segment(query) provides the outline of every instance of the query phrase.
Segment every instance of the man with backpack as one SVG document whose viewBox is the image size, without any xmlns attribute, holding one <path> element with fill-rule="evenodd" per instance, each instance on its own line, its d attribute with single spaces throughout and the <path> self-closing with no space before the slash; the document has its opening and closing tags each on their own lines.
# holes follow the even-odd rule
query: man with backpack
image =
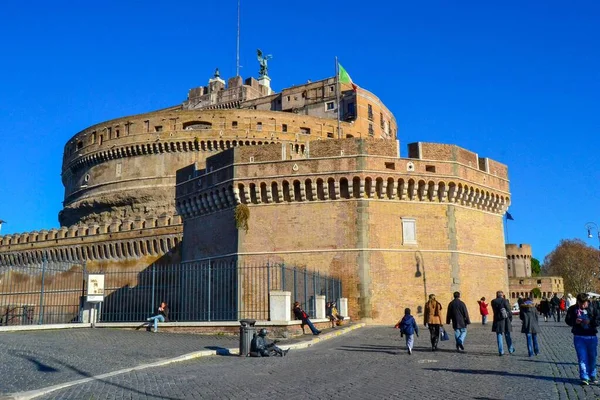
<svg viewBox="0 0 600 400">
<path fill-rule="evenodd" d="M 513 346 L 510 332 L 512 331 L 512 317 L 511 308 L 508 300 L 503 297 L 504 295 L 502 291 L 497 291 L 495 299 L 491 301 L 492 310 L 494 315 L 493 318 L 492 332 L 496 332 L 498 346 L 499 356 L 504 356 L 503 337 L 505 337 L 509 353 L 512 354 L 515 350 Z"/>
</svg>

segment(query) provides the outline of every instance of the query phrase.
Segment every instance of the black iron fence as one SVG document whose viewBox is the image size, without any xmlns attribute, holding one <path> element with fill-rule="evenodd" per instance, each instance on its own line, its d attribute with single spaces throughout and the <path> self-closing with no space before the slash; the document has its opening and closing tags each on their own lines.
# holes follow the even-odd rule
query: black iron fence
<svg viewBox="0 0 600 400">
<path fill-rule="evenodd" d="M 84 290 L 85 264 L 80 264 L 56 262 L 45 262 L 37 264 L 29 264 L 25 266 L 13 266 L 0 268 L 0 325 L 16 325 L 49 324 L 80 322 L 80 312 Z"/>
<path fill-rule="evenodd" d="M 137 272 L 105 272 L 105 300 L 99 304 L 99 319 L 103 322 L 142 322 L 155 313 L 162 301 L 169 303 L 169 318 L 173 321 L 233 321 L 245 318 L 264 320 L 269 319 L 269 293 L 273 290 L 291 291 L 292 301 L 299 301 L 309 314 L 315 316 L 315 299 L 317 295 L 324 295 L 328 301 L 341 297 L 342 289 L 341 280 L 301 268 L 273 262 L 241 263 L 234 259 L 219 259 L 196 263 L 165 265 L 156 264 Z M 81 322 L 81 311 L 84 304 L 86 274 L 98 271 L 86 271 L 85 264 L 46 263 L 17 267 L 3 267 L 0 271 L 0 325 L 13 325 Z"/>
</svg>

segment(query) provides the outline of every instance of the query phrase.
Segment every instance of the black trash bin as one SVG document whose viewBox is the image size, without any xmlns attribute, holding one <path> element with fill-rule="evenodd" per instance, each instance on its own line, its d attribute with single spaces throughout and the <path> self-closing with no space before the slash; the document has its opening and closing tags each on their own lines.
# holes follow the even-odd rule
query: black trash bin
<svg viewBox="0 0 600 400">
<path fill-rule="evenodd" d="M 249 355 L 251 347 L 251 342 L 256 332 L 255 324 L 257 320 L 245 319 L 240 321 L 241 326 L 240 329 L 239 356 L 245 357 Z"/>
</svg>

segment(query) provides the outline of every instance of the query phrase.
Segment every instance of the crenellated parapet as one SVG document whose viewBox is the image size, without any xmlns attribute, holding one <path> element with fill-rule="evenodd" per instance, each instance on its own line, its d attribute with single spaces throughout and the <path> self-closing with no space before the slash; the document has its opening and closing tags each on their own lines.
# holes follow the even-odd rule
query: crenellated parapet
<svg viewBox="0 0 600 400">
<path fill-rule="evenodd" d="M 182 226 L 180 216 L 164 216 L 158 218 L 114 220 L 106 223 L 96 224 L 81 224 L 55 229 L 0 236 L 0 265 L 20 265 L 40 262 L 45 258 L 50 261 L 72 262 L 79 261 L 106 261 L 110 260 L 117 262 L 128 260 L 134 260 L 146 257 L 157 258 L 175 249 L 182 240 Z"/>
<path fill-rule="evenodd" d="M 184 219 L 212 213 L 241 203 L 252 205 L 279 203 L 332 201 L 362 199 L 385 201 L 441 203 L 454 204 L 503 215 L 510 204 L 507 179 L 480 169 L 478 164 L 474 167 L 455 161 L 442 160 L 440 164 L 431 161 L 397 157 L 397 145 L 392 142 L 375 142 L 347 139 L 318 144 L 311 142 L 307 145 L 308 157 L 301 159 L 287 160 L 284 147 L 275 145 L 257 149 L 249 148 L 236 150 L 207 161 L 210 171 L 202 170 L 182 178 L 177 187 L 177 211 Z"/>
</svg>

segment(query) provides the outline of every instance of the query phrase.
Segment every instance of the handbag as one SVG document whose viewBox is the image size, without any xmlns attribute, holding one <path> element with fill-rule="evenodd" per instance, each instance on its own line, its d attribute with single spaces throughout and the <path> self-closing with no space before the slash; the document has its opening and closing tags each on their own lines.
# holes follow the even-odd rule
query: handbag
<svg viewBox="0 0 600 400">
<path fill-rule="evenodd" d="M 441 341 L 445 341 L 449 340 L 449 336 L 446 331 L 442 328 L 440 326 L 440 339 Z"/>
</svg>

